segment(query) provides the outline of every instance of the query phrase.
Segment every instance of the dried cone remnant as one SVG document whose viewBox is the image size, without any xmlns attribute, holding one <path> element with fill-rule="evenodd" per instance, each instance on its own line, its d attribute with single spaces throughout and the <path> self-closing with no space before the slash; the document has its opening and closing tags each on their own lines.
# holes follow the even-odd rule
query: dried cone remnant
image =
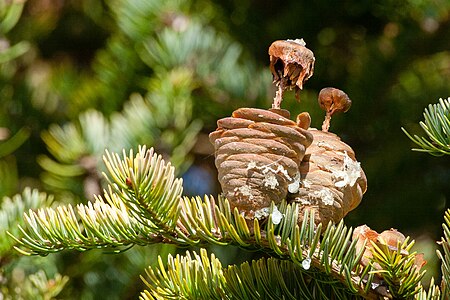
<svg viewBox="0 0 450 300">
<path fill-rule="evenodd" d="M 305 47 L 305 42 L 301 39 L 297 39 L 295 40 L 281 40 L 273 42 L 269 48 L 270 62 L 270 69 L 273 75 L 273 80 L 277 87 L 278 87 L 272 108 L 280 108 L 281 103 L 283 96 L 283 92 L 287 89 L 291 90 L 295 89 L 297 99 L 298 97 L 298 91 L 303 88 L 303 83 L 313 75 L 315 58 L 312 51 Z"/>
<path fill-rule="evenodd" d="M 210 141 L 214 144 L 216 157 L 215 162 L 218 172 L 218 176 L 224 195 L 230 202 L 232 208 L 236 207 L 248 219 L 268 217 L 268 210 L 273 200 L 276 204 L 286 197 L 289 184 L 293 182 L 299 171 L 299 167 L 305 153 L 305 149 L 312 143 L 312 134 L 303 128 L 310 125 L 305 123 L 300 127 L 293 121 L 289 119 L 290 115 L 288 111 L 279 109 L 266 110 L 253 108 L 241 108 L 233 112 L 232 116 L 217 121 L 218 129 L 210 134 Z M 303 119 L 306 123 L 308 118 L 304 113 Z"/>
<path fill-rule="evenodd" d="M 388 279 L 389 276 L 379 263 L 375 262 L 377 258 L 384 257 L 392 267 L 389 269 L 399 271 L 404 268 L 406 269 L 412 266 L 417 271 L 416 275 L 420 276 L 419 271 L 426 263 L 423 254 L 409 253 L 410 244 L 403 234 L 395 229 L 386 230 L 379 234 L 379 233 L 371 229 L 367 225 L 363 225 L 356 228 L 353 232 L 352 240 L 356 242 L 356 249 L 357 253 L 364 252 L 359 263 L 363 268 L 372 265 L 374 270 L 380 272 L 375 272 L 376 276 L 371 283 L 371 289 L 380 296 L 376 299 L 393 299 L 392 289 L 397 290 L 391 286 L 401 284 L 405 282 Z M 380 256 L 380 250 L 384 253 Z M 398 253 L 401 259 L 399 259 Z M 397 264 L 396 266 L 391 264 Z"/>
<path fill-rule="evenodd" d="M 328 222 L 337 223 L 350 211 L 358 206 L 367 188 L 367 182 L 365 174 L 356 159 L 354 151 L 335 134 L 314 129 L 308 131 L 313 135 L 313 143 L 307 149 L 303 160 L 300 166 L 300 175 L 296 182 L 292 183 L 289 187 L 289 193 L 288 198 L 290 202 L 296 202 L 300 204 L 299 218 L 299 222 L 302 221 L 305 209 L 314 212 L 316 223 L 322 223 L 325 229 Z"/>
<path fill-rule="evenodd" d="M 328 131 L 330 126 L 331 116 L 338 112 L 347 112 L 351 106 L 352 102 L 346 93 L 338 89 L 329 87 L 321 90 L 319 94 L 318 101 L 321 108 L 326 111 L 326 116 L 322 126 L 322 131 Z"/>
<path fill-rule="evenodd" d="M 403 234 L 395 229 L 386 230 L 379 234 L 375 231 L 371 229 L 366 225 L 362 225 L 354 229 L 352 240 L 357 240 L 356 247 L 358 252 L 364 248 L 364 253 L 360 261 L 361 265 L 366 266 L 370 264 L 373 258 L 374 244 L 378 246 L 378 247 L 387 246 L 390 251 L 396 251 L 404 256 L 409 255 L 409 251 L 397 248 L 404 243 L 406 239 Z M 424 260 L 423 253 L 415 254 L 415 259 L 414 263 L 418 269 L 422 268 L 426 264 L 426 260 Z M 377 263 L 372 264 L 376 270 L 382 270 L 381 266 Z"/>
</svg>

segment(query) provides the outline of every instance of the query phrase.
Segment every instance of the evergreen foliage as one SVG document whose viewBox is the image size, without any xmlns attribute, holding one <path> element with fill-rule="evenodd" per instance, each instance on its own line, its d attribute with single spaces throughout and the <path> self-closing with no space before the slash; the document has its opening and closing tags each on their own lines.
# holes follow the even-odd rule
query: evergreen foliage
<svg viewBox="0 0 450 300">
<path fill-rule="evenodd" d="M 2 299 L 52 299 L 58 295 L 67 283 L 68 277 L 56 273 L 53 278 L 49 278 L 42 270 L 36 271 L 34 273 L 21 264 L 14 247 L 14 243 L 7 235 L 8 230 L 20 236 L 16 226 L 23 223 L 23 212 L 45 206 L 49 206 L 52 202 L 52 197 L 26 187 L 22 193 L 11 198 L 6 196 L 12 192 L 18 181 L 18 173 L 15 159 L 12 154 L 30 137 L 30 131 L 23 127 L 17 130 L 10 138 L 10 129 L 0 127 L 1 134 L 0 141 L 0 196 L 3 198 L 0 203 L 0 295 Z M 13 76 L 16 68 L 12 65 L 14 60 L 28 51 L 30 47 L 29 42 L 21 41 L 11 47 L 8 40 L 3 37 L 17 24 L 22 13 L 25 2 L 15 1 L 8 2 L 2 1 L 0 5 L 0 36 L 1 40 L 0 63 L 2 68 L 0 72 L 2 80 Z M 3 103 L 7 102 L 3 99 Z"/>
<path fill-rule="evenodd" d="M 443 164 L 426 161 L 426 167 L 406 157 L 402 140 L 395 137 L 393 129 L 404 125 L 414 133 L 414 127 L 404 123 L 420 112 L 414 111 L 432 97 L 448 94 L 448 22 L 449 4 L 445 1 L 395 3 L 389 0 L 378 3 L 349 2 L 338 11 L 327 3 L 290 1 L 275 5 L 244 0 L 234 3 L 225 1 L 133 0 L 56 2 L 4 0 L 0 3 L 0 299 L 120 299 L 134 297 L 143 287 L 136 278 L 147 267 L 141 299 L 190 298 L 270 298 L 349 299 L 384 295 L 420 299 L 444 299 L 448 293 L 449 271 L 450 211 L 445 214 L 439 257 L 442 262 L 442 284 L 420 283 L 423 273 L 412 266 L 414 252 L 401 256 L 401 250 L 411 249 L 411 241 L 393 249 L 376 248 L 373 263 L 383 266 L 382 270 L 357 264 L 360 255 L 351 239 L 353 230 L 342 223 L 322 229 L 315 227 L 313 218 L 307 215 L 301 227 L 297 226 L 297 207 L 283 204 L 276 208 L 284 214 L 281 224 L 268 222 L 250 224 L 221 197 L 183 197 L 181 176 L 193 162 L 198 141 L 214 128 L 215 121 L 238 107 L 265 107 L 268 102 L 269 72 L 261 66 L 267 63 L 266 47 L 275 38 L 304 37 L 320 57 L 315 79 L 302 94 L 302 109 L 310 110 L 311 100 L 324 83 L 332 82 L 350 93 L 355 105 L 343 134 L 366 159 L 370 177 L 372 198 L 367 209 L 348 222 L 372 222 L 383 214 L 385 224 L 392 224 L 386 212 L 393 197 L 401 208 L 405 202 L 414 209 L 423 198 L 447 198 L 436 182 L 446 180 L 448 173 Z M 448 101 L 444 99 L 425 110 L 423 127 L 426 137 L 406 133 L 422 150 L 434 155 L 449 154 Z M 214 245 L 233 245 L 256 252 L 260 259 L 227 266 L 205 248 Z M 406 166 L 403 174 L 412 174 L 396 183 L 398 166 Z M 428 202 L 419 219 L 426 223 L 427 209 L 437 206 Z M 194 247 L 186 255 L 174 254 L 181 247 Z M 312 108 L 313 122 L 322 119 Z M 124 252 L 119 255 L 104 255 L 98 248 L 110 253 Z M 289 110 L 296 112 L 298 107 L 293 100 Z M 428 169 L 425 180 L 417 175 Z M 435 222 L 436 210 L 427 217 Z M 375 203 L 380 213 L 375 213 L 370 203 Z M 136 145 L 152 145 L 154 151 Z M 19 253 L 45 256 L 23 257 Z M 335 128 L 345 128 L 339 119 Z M 418 182 L 429 184 L 425 190 Z M 401 224 L 407 221 L 396 215 Z M 412 217 L 405 213 L 409 225 Z M 38 187 L 42 192 L 24 186 Z"/>
<path fill-rule="evenodd" d="M 25 3 L 20 1 L 14 1 L 10 2 L 2 1 L 0 4 L 0 37 L 5 36 L 16 25 L 19 20 L 22 13 L 23 9 Z M 7 45 L 2 45 L 2 50 L 0 53 L 0 64 L 4 63 L 9 62 L 22 55 L 29 50 L 30 44 L 25 41 L 21 41 L 16 44 L 12 46 Z M 2 43 L 10 43 L 6 40 L 3 40 Z"/>
<path fill-rule="evenodd" d="M 147 273 L 150 279 L 145 281 L 150 290 L 142 294 L 143 299 L 160 298 L 222 298 L 226 295 L 231 298 L 278 297 L 295 297 L 302 294 L 311 299 L 350 299 L 358 296 L 381 295 L 377 288 L 383 284 L 387 294 L 397 298 L 409 298 L 415 295 L 420 296 L 423 288 L 418 285 L 424 274 L 414 265 L 415 253 L 408 253 L 414 243 L 407 240 L 394 249 L 373 244 L 373 263 L 365 267 L 359 264 L 365 248 L 357 250 L 356 246 L 357 240 L 351 240 L 352 230 L 341 223 L 337 225 L 329 225 L 322 234 L 321 224 L 315 225 L 313 216 L 306 211 L 302 225 L 297 225 L 298 211 L 297 204 L 289 205 L 282 203 L 278 209 L 284 215 L 281 223 L 275 225 L 272 221 L 273 204 L 266 224 L 260 224 L 256 218 L 251 228 L 237 209 L 231 210 L 227 200 L 222 199 L 181 197 L 181 180 L 174 177 L 174 168 L 153 151 L 141 146 L 137 155 L 124 153 L 122 158 L 117 154 L 107 152 L 104 158 L 109 173 L 106 177 L 109 183 L 103 198 L 97 197 L 95 203 L 79 204 L 75 211 L 71 205 L 54 208 L 41 208 L 36 211 L 29 211 L 25 216 L 25 225 L 19 227 L 23 237 L 15 239 L 19 246 L 18 250 L 25 255 L 42 255 L 67 249 L 83 251 L 95 248 L 109 248 L 115 251 L 125 250 L 124 246 L 158 243 L 171 243 L 179 246 L 204 244 L 237 245 L 245 249 L 262 251 L 275 258 L 267 260 L 263 259 L 224 270 L 218 260 L 213 257 L 208 261 L 205 250 L 192 258 L 188 251 L 187 257 L 169 258 L 167 272 L 160 258 L 159 269 L 148 268 Z M 287 274 L 298 274 L 297 280 L 287 282 Z M 374 269 L 374 264 L 378 264 L 382 269 Z M 279 258 L 290 262 L 278 262 Z M 290 268 L 295 268 L 290 272 L 284 273 Z M 293 293 L 292 287 L 299 288 Z"/>
<path fill-rule="evenodd" d="M 25 212 L 43 207 L 50 206 L 53 200 L 51 196 L 26 188 L 23 193 L 17 195 L 12 198 L 6 197 L 2 200 L 2 204 L 0 208 L 0 266 L 3 270 L 7 270 L 16 265 L 15 272 L 25 273 L 18 260 L 17 253 L 14 249 L 14 242 L 7 236 L 7 230 L 9 230 L 17 236 L 21 236 L 17 226 L 24 223 L 23 216 Z M 14 276 L 6 277 L 8 272 L 1 272 L 2 284 L 0 291 L 5 297 L 5 299 L 51 299 L 57 296 L 64 287 L 69 278 L 56 273 L 54 278 L 48 278 L 42 269 L 34 273 L 24 274 L 22 280 L 17 280 Z"/>
<path fill-rule="evenodd" d="M 9 91 L 16 88 L 13 71 L 20 68 L 27 69 L 25 80 L 29 93 L 20 98 L 15 94 L 10 97 L 3 97 L 4 111 L 31 111 L 30 116 L 47 120 L 48 128 L 33 127 L 32 142 L 36 143 L 36 136 L 41 136 L 48 152 L 37 150 L 27 161 L 37 160 L 43 171 L 38 184 L 53 194 L 58 201 L 74 209 L 78 203 L 85 203 L 85 199 L 95 201 L 94 195 L 100 195 L 106 184 L 101 174 L 105 170 L 101 162 L 101 156 L 105 148 L 118 152 L 122 149 L 135 149 L 138 144 L 152 145 L 158 152 L 170 159 L 180 173 L 186 171 L 193 159 L 191 151 L 205 120 L 213 120 L 225 103 L 239 103 L 243 98 L 254 101 L 265 94 L 269 80 L 269 73 L 258 71 L 252 60 L 246 58 L 241 46 L 225 34 L 210 25 L 217 12 L 212 4 L 207 1 L 201 1 L 195 4 L 181 1 L 115 1 L 107 5 L 109 17 L 96 10 L 89 4 L 85 12 L 95 22 L 110 33 L 103 46 L 94 53 L 90 71 L 79 67 L 79 62 L 64 59 L 51 61 L 38 57 L 39 63 L 27 65 L 30 59 L 12 63 L 5 76 L 5 84 L 2 91 Z M 74 296 L 87 299 L 101 296 L 120 297 L 119 288 L 127 285 L 123 275 L 111 276 L 109 282 L 100 272 L 102 261 L 108 265 L 107 260 L 97 252 L 85 256 L 68 258 L 61 264 L 67 268 L 71 268 L 69 261 L 73 259 L 80 260 L 76 274 L 72 273 L 72 285 L 88 282 L 89 288 L 72 290 Z M 131 275 L 142 271 L 142 262 L 149 263 L 144 254 L 141 264 L 129 264 L 137 250 L 132 250 L 109 266 L 116 274 L 122 274 L 121 265 L 128 263 Z M 14 176 L 14 158 L 9 157 L 3 168 L 9 182 L 5 195 L 16 192 L 10 188 L 19 184 L 19 179 Z M 60 8 L 56 6 L 46 10 L 36 26 L 38 30 L 45 31 L 46 21 L 51 20 Z M 149 256 L 158 249 L 165 253 L 169 247 L 146 247 Z M 99 280 L 88 280 L 82 270 L 90 274 Z M 172 45 L 173 39 L 181 41 L 176 49 Z M 128 287 L 134 288 L 130 275 Z M 176 62 L 176 66 L 167 63 L 166 59 Z M 209 106 L 201 105 L 206 99 L 210 102 Z M 251 83 L 254 89 L 250 90 L 246 88 Z M 4 121 L 12 117 L 7 113 Z M 101 285 L 112 287 L 105 290 Z"/>
<path fill-rule="evenodd" d="M 437 104 L 431 104 L 425 109 L 424 116 L 424 121 L 420 122 L 420 125 L 426 133 L 427 138 L 421 137 L 416 135 L 412 136 L 403 128 L 403 130 L 413 142 L 415 142 L 420 148 L 412 150 L 426 152 L 436 156 L 441 156 L 445 154 L 450 154 L 449 150 L 450 146 L 450 98 L 446 99 L 441 98 Z"/>
</svg>

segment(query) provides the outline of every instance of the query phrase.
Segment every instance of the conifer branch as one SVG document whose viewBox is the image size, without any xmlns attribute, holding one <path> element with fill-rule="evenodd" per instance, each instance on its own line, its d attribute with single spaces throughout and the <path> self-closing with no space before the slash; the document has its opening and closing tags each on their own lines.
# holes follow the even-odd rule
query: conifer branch
<svg viewBox="0 0 450 300">
<path fill-rule="evenodd" d="M 181 179 L 175 178 L 175 168 L 169 163 L 165 163 L 161 156 L 154 153 L 153 148 L 147 151 L 145 147 L 140 147 L 138 152 L 135 157 L 132 150 L 127 157 L 124 151 L 122 160 L 118 154 L 111 154 L 107 151 L 104 159 L 109 175 L 105 175 L 114 194 L 121 198 L 121 202 L 127 206 L 130 212 L 136 216 L 138 220 L 147 220 L 144 225 L 156 230 L 164 229 L 167 232 L 172 230 L 178 217 L 179 211 L 179 200 L 181 196 L 183 188 Z"/>
<path fill-rule="evenodd" d="M 447 299 L 445 298 L 444 298 L 446 294 L 438 288 L 440 287 L 434 284 L 434 278 L 431 278 L 430 284 L 428 290 L 425 290 L 421 284 L 420 282 L 417 287 L 419 291 L 414 297 L 414 299 L 421 300 L 428 300 L 443 299 Z"/>
<path fill-rule="evenodd" d="M 3 277 L 1 295 L 6 299 L 26 299 L 35 300 L 58 299 L 57 297 L 66 285 L 69 280 L 69 277 L 56 274 L 52 277 L 48 277 L 42 269 L 23 278 L 19 276 L 9 278 L 6 283 Z"/>
<path fill-rule="evenodd" d="M 441 267 L 442 276 L 441 291 L 443 295 L 449 294 L 450 274 L 450 210 L 446 210 L 444 218 L 445 223 L 442 225 L 444 233 L 443 237 L 441 239 L 440 243 L 443 249 L 443 254 L 441 251 L 437 251 L 437 255 L 442 262 Z"/>
<path fill-rule="evenodd" d="M 94 202 L 74 208 L 70 205 L 56 208 L 42 208 L 36 211 L 30 210 L 25 216 L 25 225 L 20 227 L 23 237 L 15 238 L 20 252 L 30 255 L 42 255 L 67 249 L 83 251 L 95 248 L 111 248 L 120 251 L 135 244 L 170 243 L 180 245 L 198 245 L 205 244 L 236 245 L 246 249 L 263 251 L 279 259 L 290 261 L 297 269 L 307 273 L 323 284 L 332 287 L 334 292 L 362 296 L 379 295 L 377 288 L 381 279 L 387 283 L 385 290 L 394 291 L 398 297 L 409 297 L 421 291 L 415 288 L 423 274 L 413 266 L 414 253 L 404 256 L 403 252 L 410 250 L 412 243 L 404 243 L 396 249 L 374 248 L 374 263 L 381 265 L 381 269 L 376 269 L 371 265 L 365 266 L 360 263 L 365 247 L 357 248 L 357 240 L 352 238 L 352 229 L 345 226 L 342 221 L 337 225 L 329 224 L 323 232 L 322 224 L 316 225 L 312 214 L 306 209 L 301 226 L 297 224 L 298 216 L 298 203 L 288 204 L 284 201 L 276 207 L 272 202 L 266 221 L 262 222 L 256 218 L 250 223 L 236 208 L 232 210 L 227 200 L 219 197 L 217 201 L 212 197 L 181 198 L 182 182 L 174 177 L 174 168 L 151 150 L 141 146 L 135 156 L 132 150 L 121 157 L 117 154 L 106 152 L 104 159 L 108 172 L 105 176 L 110 184 L 103 197 L 97 196 Z M 265 288 L 272 289 L 269 283 Z M 344 287 L 341 292 L 338 286 Z M 183 274 L 191 271 L 186 269 Z"/>
<path fill-rule="evenodd" d="M 14 244 L 11 239 L 8 238 L 7 233 L 7 229 L 16 236 L 20 236 L 20 232 L 16 225 L 24 224 L 23 215 L 25 211 L 38 209 L 40 207 L 50 206 L 54 198 L 43 193 L 40 193 L 36 190 L 31 190 L 30 188 L 26 188 L 21 194 L 16 195 L 12 198 L 4 197 L 0 208 L 0 267 L 9 262 L 9 258 L 15 253 L 12 250 Z"/>
<path fill-rule="evenodd" d="M 313 268 L 329 276 L 328 282 L 339 281 L 346 285 L 355 293 L 365 294 L 367 291 L 366 287 L 371 285 L 371 277 L 363 278 L 370 269 L 358 265 L 363 251 L 356 251 L 356 241 L 351 241 L 352 231 L 341 223 L 336 226 L 330 224 L 321 237 L 321 224 L 315 225 L 313 216 L 307 210 L 301 228 L 297 224 L 298 209 L 297 204 L 287 205 L 284 201 L 278 209 L 284 216 L 281 223 L 277 225 L 273 224 L 271 213 L 267 222 L 263 228 L 256 218 L 253 223 L 254 229 L 250 230 L 245 219 L 237 210 L 231 211 L 228 201 L 220 198 L 218 204 L 212 197 L 203 201 L 199 198 L 183 201 L 184 205 L 189 204 L 187 208 L 183 207 L 180 219 L 183 228 L 189 228 L 188 234 L 191 238 L 196 237 L 212 243 L 223 244 L 233 244 L 251 250 L 259 250 L 267 252 L 276 257 L 290 260 L 305 269 Z M 273 203 L 269 213 L 275 210 Z M 216 207 L 212 211 L 210 207 Z"/>
<path fill-rule="evenodd" d="M 75 208 L 70 205 L 54 208 L 42 208 L 36 211 L 30 210 L 25 216 L 25 226 L 19 226 L 24 238 L 15 238 L 20 247 L 16 249 L 27 255 L 42 255 L 67 249 L 75 249 L 79 251 L 83 251 L 95 248 L 122 248 L 129 245 L 138 244 L 142 245 L 161 242 L 168 238 L 177 241 L 173 228 L 178 217 L 178 207 L 182 189 L 182 179 L 175 179 L 173 167 L 165 163 L 161 156 L 154 153 L 152 149 L 148 150 L 144 147 L 140 147 L 139 152 L 134 156 L 132 151 L 121 160 L 117 154 L 106 154 L 105 161 L 110 172 L 109 176 L 105 175 L 110 183 L 109 190 L 104 192 L 104 197 L 95 196 L 95 202 L 90 202 L 86 205 L 80 204 Z"/>
<path fill-rule="evenodd" d="M 422 137 L 417 135 L 411 136 L 403 127 L 402 129 L 409 138 L 421 148 L 411 149 L 415 151 L 426 152 L 432 155 L 438 156 L 450 154 L 450 98 L 446 99 L 441 98 L 437 104 L 430 104 L 425 110 L 423 115 L 425 120 L 420 122 L 420 125 L 425 132 L 428 138 Z"/>
<path fill-rule="evenodd" d="M 344 283 L 334 280 L 324 273 L 313 268 L 306 270 L 300 265 L 296 264 L 291 261 L 274 258 L 263 258 L 250 263 L 246 262 L 238 266 L 233 265 L 223 269 L 220 262 L 212 253 L 210 260 L 205 249 L 200 249 L 200 254 L 187 252 L 185 256 L 168 257 L 167 268 L 159 256 L 159 267 L 150 267 L 146 269 L 146 277 L 140 276 L 148 288 L 142 292 L 140 299 L 144 300 L 155 299 L 271 299 L 358 299 L 366 298 L 373 299 L 381 299 L 383 295 L 378 295 L 374 293 L 358 294 L 351 290 Z M 414 299 L 435 299 L 440 293 L 432 280 L 429 292 L 424 291 L 420 284 L 414 286 L 419 290 Z M 411 299 L 404 295 L 394 299 Z M 389 298 L 393 296 L 389 294 L 385 294 Z"/>
<path fill-rule="evenodd" d="M 146 270 L 147 277 L 141 277 L 149 290 L 143 291 L 140 298 L 144 300 L 151 299 L 178 299 L 182 298 L 193 299 L 319 299 L 330 299 L 330 294 L 340 299 L 355 299 L 360 298 L 347 290 L 345 286 L 339 283 L 327 284 L 327 277 L 315 272 L 305 272 L 301 267 L 289 261 L 272 258 L 263 258 L 250 263 L 246 262 L 239 266 L 230 266 L 224 269 L 219 261 L 212 253 L 209 259 L 205 249 L 200 249 L 200 254 L 187 252 L 185 257 L 178 255 L 174 258 L 169 255 L 167 270 L 162 266 L 162 262 L 160 257 L 160 268 L 150 268 Z"/>
<path fill-rule="evenodd" d="M 29 130 L 25 128 L 21 128 L 21 129 L 6 141 L 5 141 L 1 143 L 0 152 L 0 158 L 2 158 L 12 153 L 18 148 L 27 140 L 30 135 L 30 130 Z"/>
<path fill-rule="evenodd" d="M 3 36 L 14 28 L 22 14 L 25 3 L 20 1 L 10 1 L 12 2 L 5 1 L 0 4 L 0 36 L 4 37 Z M 30 48 L 30 43 L 26 41 L 21 41 L 16 44 L 12 46 L 4 47 L 0 53 L 0 64 L 2 64 L 11 61 L 27 52 Z"/>
<path fill-rule="evenodd" d="M 402 297 L 409 298 L 418 293 L 420 288 L 419 284 L 425 273 L 425 271 L 420 271 L 415 264 L 416 257 L 416 253 L 410 253 L 404 256 L 404 250 L 407 254 L 415 243 L 409 241 L 408 237 L 403 243 L 399 243 L 396 251 L 392 251 L 389 245 L 377 245 L 373 242 L 371 242 L 373 249 L 373 264 L 378 264 L 381 268 L 381 270 L 375 270 L 371 272 L 381 275 L 383 279 L 387 284 L 390 292 L 394 298 Z"/>
</svg>

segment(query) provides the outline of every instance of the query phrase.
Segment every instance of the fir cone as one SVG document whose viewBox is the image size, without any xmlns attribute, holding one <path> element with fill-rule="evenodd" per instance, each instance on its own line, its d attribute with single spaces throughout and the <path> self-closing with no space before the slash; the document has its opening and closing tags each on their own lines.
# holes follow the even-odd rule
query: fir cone
<svg viewBox="0 0 450 300">
<path fill-rule="evenodd" d="M 294 178 L 298 177 L 300 164 L 305 154 L 305 150 L 312 142 L 312 134 L 304 129 L 310 126 L 306 123 L 299 126 L 293 121 L 289 119 L 290 115 L 288 111 L 280 109 L 267 110 L 252 108 L 241 108 L 233 112 L 232 117 L 223 118 L 217 122 L 218 128 L 210 134 L 210 140 L 215 148 L 215 163 L 218 170 L 218 178 L 225 196 L 230 202 L 232 208 L 236 207 L 247 219 L 260 218 L 266 217 L 272 201 L 278 203 L 286 197 L 289 184 L 293 182 Z M 304 115 L 303 119 L 308 120 Z"/>
<path fill-rule="evenodd" d="M 300 177 L 297 182 L 293 183 L 288 187 L 291 194 L 287 197 L 290 202 L 297 202 L 300 204 L 299 219 L 301 224 L 305 209 L 311 209 L 314 213 L 316 223 L 322 223 L 325 229 L 328 222 L 337 223 L 350 211 L 358 206 L 367 187 L 367 182 L 365 174 L 356 160 L 354 151 L 335 134 L 314 129 L 307 130 L 313 135 L 313 143 L 307 150 L 304 158 L 300 166 Z"/>
</svg>

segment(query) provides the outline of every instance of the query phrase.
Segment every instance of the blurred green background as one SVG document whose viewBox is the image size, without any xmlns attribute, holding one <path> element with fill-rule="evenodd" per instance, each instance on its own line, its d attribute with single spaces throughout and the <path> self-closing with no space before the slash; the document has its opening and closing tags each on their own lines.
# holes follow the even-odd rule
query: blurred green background
<svg viewBox="0 0 450 300">
<path fill-rule="evenodd" d="M 136 149 L 139 144 L 153 146 L 176 166 L 185 180 L 185 195 L 219 194 L 212 149 L 207 134 L 215 129 L 217 119 L 227 116 L 238 107 L 269 108 L 275 91 L 268 66 L 268 47 L 274 40 L 303 38 L 316 57 L 314 76 L 305 84 L 300 103 L 295 101 L 293 93 L 287 93 L 282 106 L 289 109 L 293 116 L 305 110 L 311 113 L 313 127 L 320 127 L 324 116 L 316 101 L 319 89 L 330 86 L 344 90 L 353 101 L 353 107 L 346 114 L 333 117 L 331 130 L 352 146 L 368 177 L 368 189 L 360 206 L 346 217 L 346 224 L 353 226 L 367 224 L 378 232 L 393 227 L 416 239 L 429 255 L 430 273 L 437 272 L 433 249 L 441 234 L 441 225 L 450 193 L 450 160 L 410 151 L 414 146 L 402 131 L 403 126 L 412 134 L 422 134 L 419 124 L 425 106 L 450 96 L 450 1 L 387 0 L 377 1 L 234 1 L 128 0 L 98 1 L 2 0 L 0 36 L 0 196 L 14 196 L 28 186 L 55 196 L 55 203 L 85 203 L 101 192 L 103 186 L 101 157 L 105 150 Z M 10 247 L 1 254 L 12 259 L 2 263 L 2 293 L 13 295 L 18 270 L 25 274 L 43 268 L 51 275 L 57 272 L 70 276 L 70 281 L 59 297 L 63 299 L 135 299 L 143 286 L 138 277 L 147 265 L 155 263 L 157 254 L 177 251 L 170 247 L 156 245 L 144 248 L 138 247 L 119 255 L 103 255 L 101 251 L 74 253 L 65 252 L 42 259 L 18 257 Z M 245 258 L 236 250 L 216 249 L 226 264 Z"/>
</svg>

